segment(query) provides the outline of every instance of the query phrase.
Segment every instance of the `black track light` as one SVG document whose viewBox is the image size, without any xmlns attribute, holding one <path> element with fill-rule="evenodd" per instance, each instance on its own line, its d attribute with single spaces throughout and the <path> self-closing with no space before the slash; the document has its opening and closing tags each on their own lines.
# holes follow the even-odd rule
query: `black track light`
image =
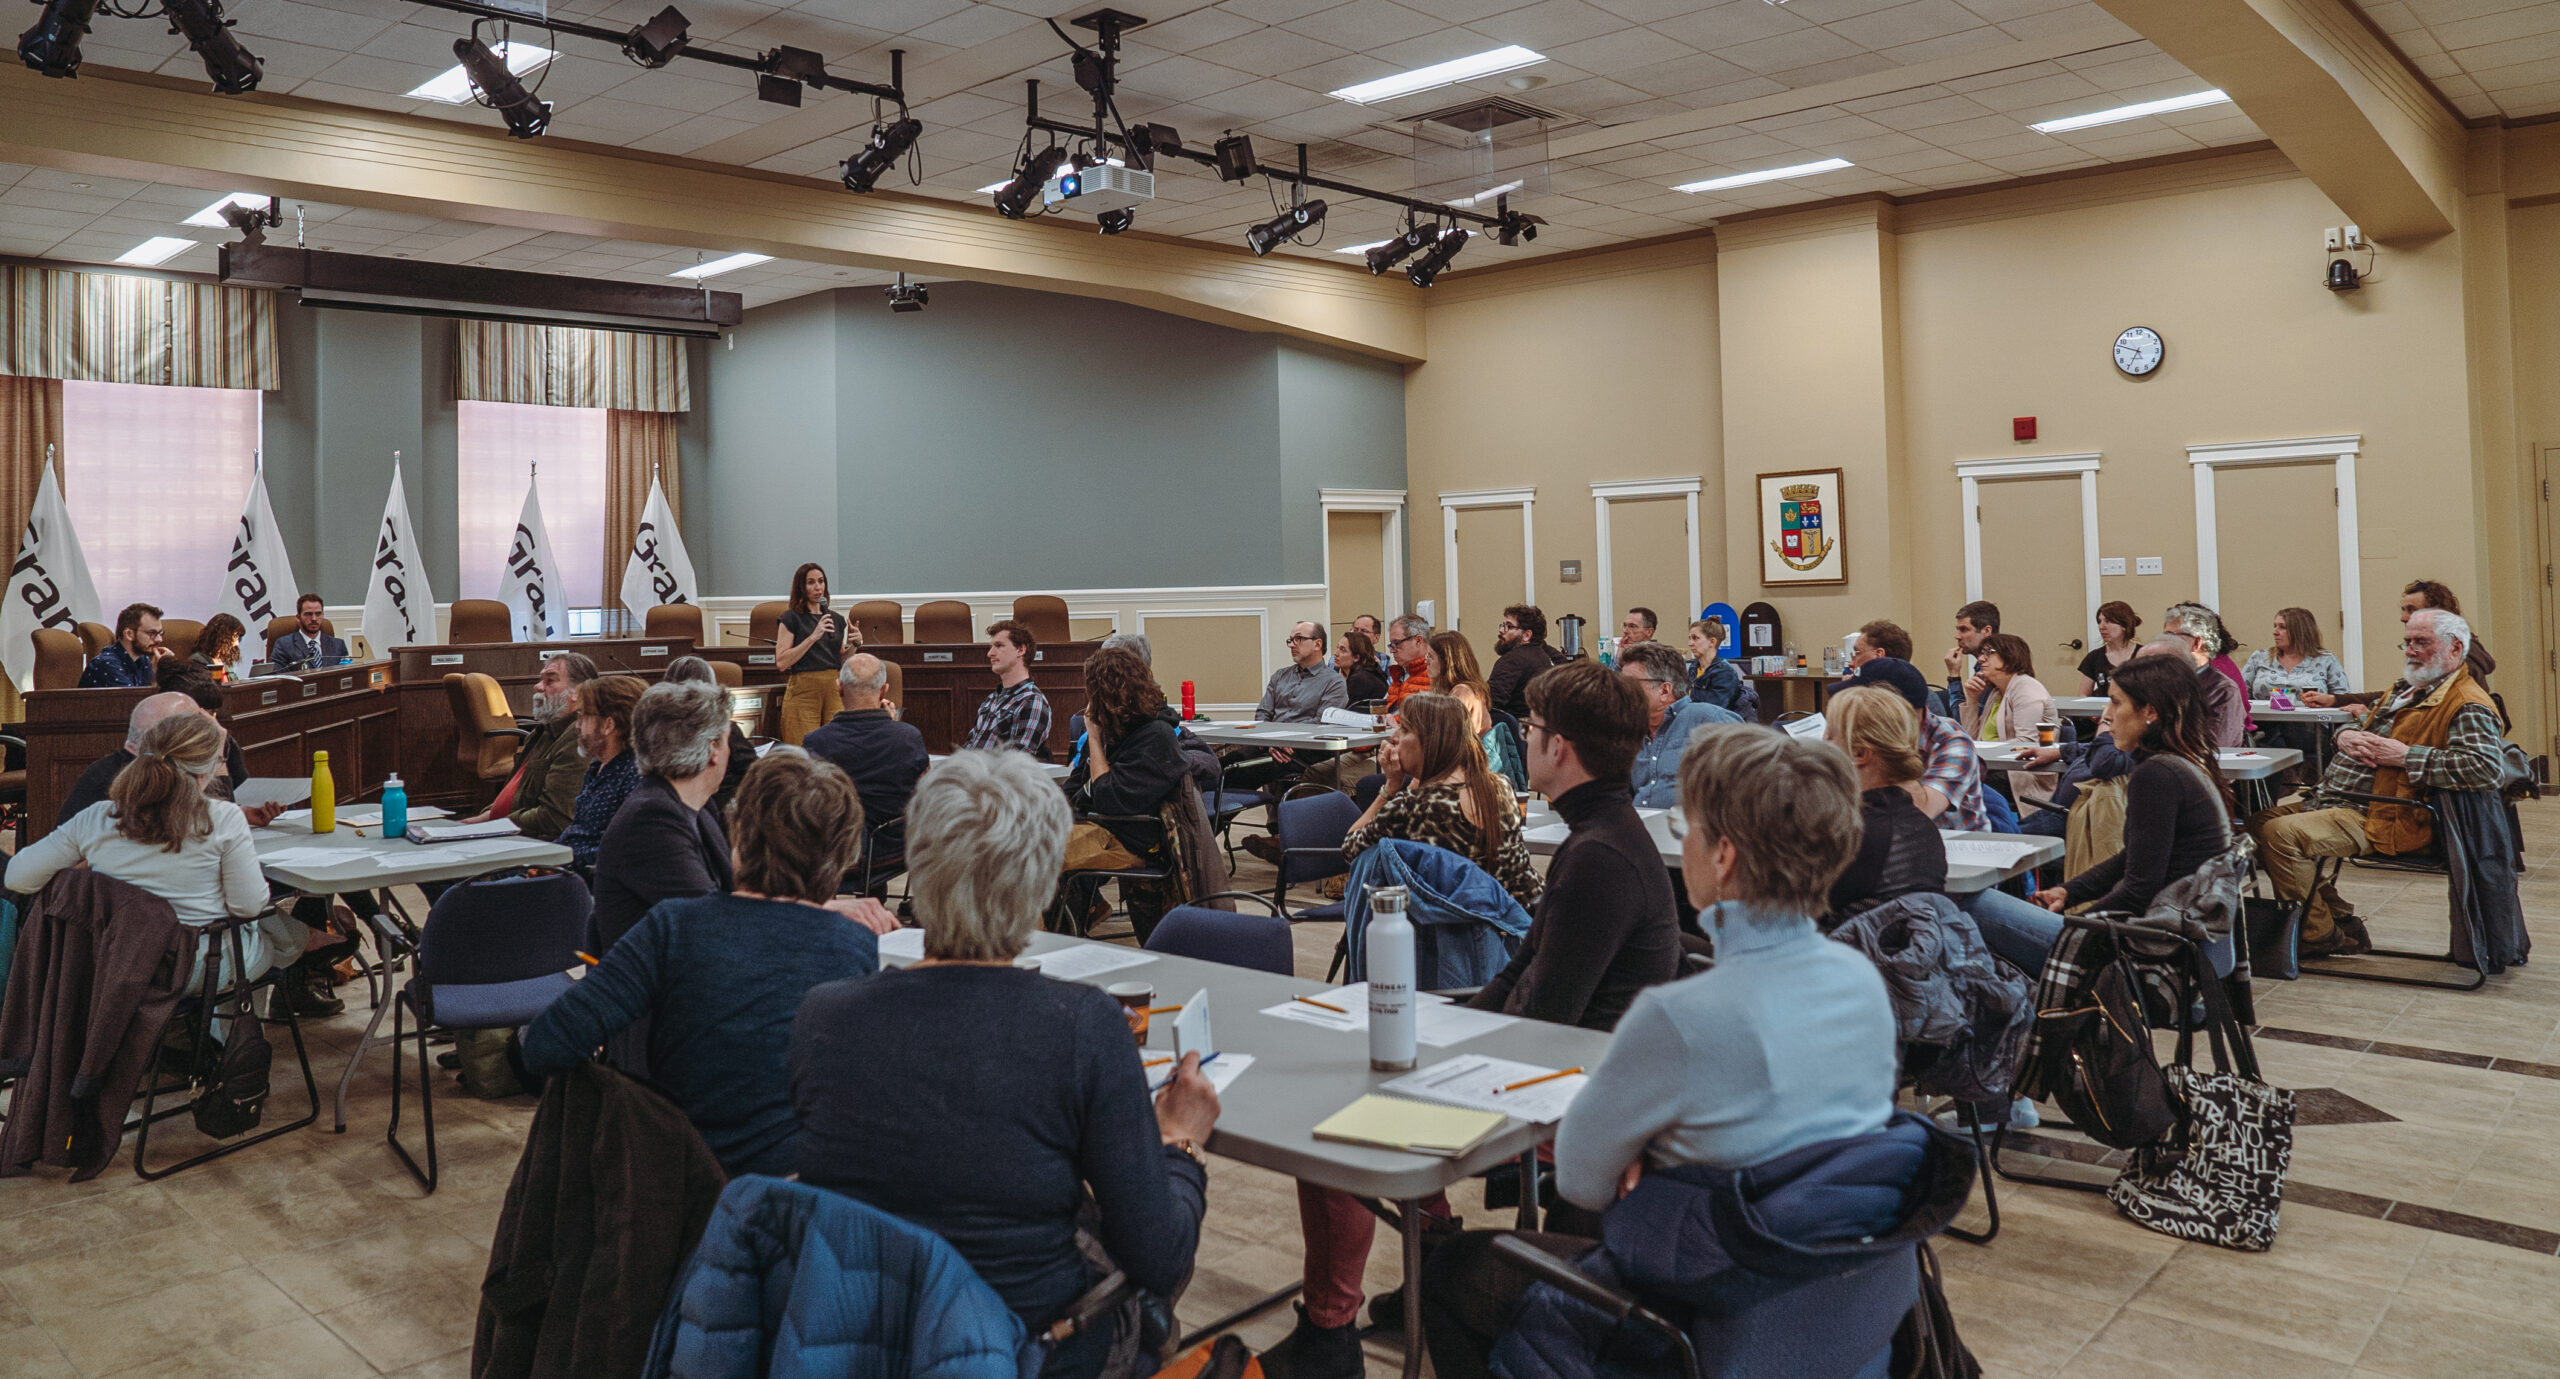
<svg viewBox="0 0 2560 1379">
<path fill-rule="evenodd" d="M 1218 176 L 1222 181 L 1241 182 L 1255 175 L 1257 165 L 1250 136 L 1230 134 L 1213 145 L 1213 155 Z"/>
<path fill-rule="evenodd" d="M 1365 255 L 1366 263 L 1373 276 L 1381 275 L 1415 251 L 1429 247 L 1439 238 L 1440 230 L 1435 222 L 1415 226 L 1410 224 L 1400 236 L 1370 248 Z"/>
<path fill-rule="evenodd" d="M 1117 235 L 1131 228 L 1134 223 L 1134 209 L 1125 208 L 1102 213 L 1096 217 L 1100 233 L 1104 235 Z"/>
<path fill-rule="evenodd" d="M 536 138 L 546 130 L 553 106 L 532 96 L 488 45 L 473 36 L 454 40 L 453 50 L 465 70 L 478 101 L 501 113 L 511 136 L 522 139 Z"/>
<path fill-rule="evenodd" d="M 993 194 L 993 204 L 1000 214 L 1010 219 L 1023 219 L 1047 182 L 1067 161 L 1067 153 L 1054 145 L 1028 157 L 1011 180 Z"/>
<path fill-rule="evenodd" d="M 39 19 L 18 40 L 17 51 L 27 67 L 49 77 L 75 77 L 81 63 L 80 37 L 89 31 L 98 0 L 45 0 Z"/>
<path fill-rule="evenodd" d="M 875 127 L 865 147 L 843 165 L 842 180 L 846 190 L 865 193 L 872 190 L 880 177 L 891 171 L 915 144 L 921 132 L 921 123 L 909 116 Z"/>
<path fill-rule="evenodd" d="M 900 273 L 896 284 L 885 289 L 891 310 L 895 313 L 909 313 L 923 311 L 929 303 L 929 294 L 926 285 L 909 283 L 905 274 Z"/>
<path fill-rule="evenodd" d="M 1152 167 L 1155 156 L 1160 153 L 1179 154 L 1182 148 L 1181 136 L 1173 127 L 1158 123 L 1142 123 L 1129 128 L 1128 135 L 1134 162 L 1143 167 Z"/>
<path fill-rule="evenodd" d="M 1440 235 L 1434 244 L 1407 267 L 1406 274 L 1410 282 L 1418 288 L 1428 288 L 1470 239 L 1472 234 L 1466 229 L 1453 227 Z"/>
<path fill-rule="evenodd" d="M 216 94 L 242 94 L 256 89 L 264 75 L 261 61 L 243 47 L 229 29 L 232 22 L 224 18 L 219 0 L 163 0 L 163 14 L 170 22 L 172 33 L 182 34 L 203 63 Z"/>
<path fill-rule="evenodd" d="M 801 91 L 804 84 L 816 84 L 826 77 L 823 55 L 813 51 L 784 45 L 761 55 L 758 84 L 758 99 L 797 108 L 801 103 Z"/>
<path fill-rule="evenodd" d="M 1535 241 L 1540 225 L 1545 223 L 1542 218 L 1517 211 L 1505 211 L 1496 229 L 1497 243 L 1505 247 L 1515 247 L 1525 241 Z"/>
<path fill-rule="evenodd" d="M 681 12 L 670 4 L 646 22 L 630 30 L 624 41 L 622 51 L 634 63 L 650 69 L 665 68 L 688 44 L 689 22 Z"/>
<path fill-rule="evenodd" d="M 1257 256 L 1266 256 L 1276 247 L 1304 230 L 1322 223 L 1326 214 L 1326 203 L 1320 199 L 1295 205 L 1271 220 L 1249 228 L 1246 235 L 1248 245 Z"/>
</svg>

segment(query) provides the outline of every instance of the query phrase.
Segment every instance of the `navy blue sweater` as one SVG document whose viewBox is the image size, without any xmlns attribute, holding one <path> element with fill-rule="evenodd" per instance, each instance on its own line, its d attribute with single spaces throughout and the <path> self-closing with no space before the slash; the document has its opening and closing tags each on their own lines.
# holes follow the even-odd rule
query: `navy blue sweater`
<svg viewBox="0 0 2560 1379">
<path fill-rule="evenodd" d="M 793 1170 L 799 1126 L 792 1104 L 784 1059 L 803 994 L 821 983 L 867 976 L 878 969 L 876 938 L 865 928 L 834 912 L 796 903 L 716 894 L 659 902 L 577 983 L 538 1017 L 522 1038 L 527 1070 L 546 1076 L 564 1071 L 590 1054 L 609 1037 L 647 1016 L 650 1077 L 680 1105 L 727 1172 L 784 1176 Z"/>
</svg>

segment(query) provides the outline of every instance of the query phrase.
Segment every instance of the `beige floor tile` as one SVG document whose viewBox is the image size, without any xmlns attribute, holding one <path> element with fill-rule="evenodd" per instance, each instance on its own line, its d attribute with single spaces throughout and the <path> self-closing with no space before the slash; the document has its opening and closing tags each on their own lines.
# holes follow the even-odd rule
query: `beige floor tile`
<svg viewBox="0 0 2560 1379">
<path fill-rule="evenodd" d="M 2278 1348 L 2343 1363 L 2353 1362 L 2393 1294 L 2393 1289 L 2270 1266 L 2269 1261 L 2207 1246 L 2186 1245 L 2127 1306 L 2131 1309 L 2247 1338 Z"/>
<path fill-rule="evenodd" d="M 2419 1260 L 2403 1285 L 2402 1296 L 2505 1320 L 2541 1325 L 2560 1325 L 2560 1258 L 2464 1237 L 2430 1233 Z M 2555 1361 L 2560 1363 L 2560 1350 L 2553 1351 Z"/>
<path fill-rule="evenodd" d="M 2394 1301 L 2360 1357 L 2357 1372 L 2394 1379 L 2546 1379 L 2560 1368 L 2560 1328 L 2509 1318 L 2493 1318 L 2430 1300 L 2404 1296 Z"/>
<path fill-rule="evenodd" d="M 2514 1075 L 2366 1054 L 2348 1074 L 2333 1081 L 2330 1085 L 2408 1123 L 2443 1129 L 2457 1129 L 2477 1137 L 2491 1134 L 2513 1105 L 2517 1085 Z"/>
<path fill-rule="evenodd" d="M 2485 1004 L 2464 1010 L 2410 1009 L 2376 1037 L 2392 1042 L 2507 1058 L 2535 1060 L 2560 1028 L 2560 1012 L 2546 1010 L 2513 1010 Z"/>
<path fill-rule="evenodd" d="M 239 1269 L 248 1262 L 199 1225 L 191 1222 L 58 1255 L 0 1272 L 0 1280 L 28 1314 L 41 1324 L 51 1325 L 197 1277 Z"/>
<path fill-rule="evenodd" d="M 35 1326 L 22 1326 L 10 1329 L 0 1329 L 0 1379 L 80 1379 L 79 1372 L 60 1351 L 49 1334 Z"/>
<path fill-rule="evenodd" d="M 181 1353 L 115 1373 L 114 1379 L 360 1379 L 377 1371 L 315 1318 L 304 1316 L 280 1324 L 242 1334 L 214 1333 Z"/>
<path fill-rule="evenodd" d="M 2060 1372 L 2065 1379 L 2192 1379 L 2212 1375 L 2247 1376 L 2251 1379 L 2334 1379 L 2348 1373 L 2348 1365 L 2273 1346 L 2257 1340 L 2129 1309 L 2120 1313 Z"/>
<path fill-rule="evenodd" d="M 386 1372 L 421 1364 L 472 1344 L 478 1309 L 477 1288 L 466 1290 L 458 1285 L 450 1289 L 422 1290 L 389 1306 L 378 1298 L 319 1315 L 321 1321 L 378 1370 Z"/>
<path fill-rule="evenodd" d="M 2026 1377 L 2054 1375 L 2111 1319 L 2117 1308 L 1984 1274 L 1949 1268 L 1944 1275 L 1944 1287 L 1960 1337 L 1985 1367 L 1986 1375 Z"/>
<path fill-rule="evenodd" d="M 2289 1172 L 2294 1177 L 2328 1187 L 2430 1206 L 2447 1207 L 2484 1146 L 2476 1130 L 2401 1124 L 2304 1127 L 2297 1128 Z"/>
<path fill-rule="evenodd" d="M 46 1327 L 83 1374 L 98 1376 L 188 1353 L 206 1344 L 210 1337 L 254 1331 L 305 1318 L 306 1314 L 253 1269 L 243 1267 L 218 1274 L 201 1276 L 105 1306 L 69 1315 Z"/>
<path fill-rule="evenodd" d="M 2560 1190 L 2556 1190 L 2554 1179 L 2547 1175 L 2521 1176 L 2475 1170 L 2464 1180 L 2449 1205 L 2454 1210 L 2495 1220 L 2547 1231 L 2560 1231 Z"/>
<path fill-rule="evenodd" d="M 157 1185 L 140 1183 L 125 1172 L 109 1169 L 126 1188 L 122 1192 L 83 1192 L 55 1205 L 27 1211 L 9 1218 L 0 1229 L 0 1269 L 188 1223 L 188 1216 Z"/>
<path fill-rule="evenodd" d="M 1945 1267 L 2019 1283 L 2113 1307 L 2133 1297 L 2179 1249 L 2179 1242 L 2125 1221 L 2102 1197 L 2059 1190 L 2025 1189 L 2002 1183 L 2002 1233 L 1986 1248 L 1951 1240 L 1938 1243 L 1937 1254 Z"/>
<path fill-rule="evenodd" d="M 2290 1202 L 2283 1207 L 2276 1242 L 2264 1257 L 2271 1264 L 2320 1277 L 2345 1279 L 2393 1290 L 2400 1288 L 2431 1237 L 2430 1232 L 2414 1227 Z"/>
<path fill-rule="evenodd" d="M 314 1313 L 328 1312 L 383 1294 L 446 1285 L 473 1289 L 485 1275 L 489 1252 L 487 1240 L 473 1242 L 431 1221 L 400 1221 L 307 1250 L 258 1258 L 255 1266 L 299 1305 Z"/>
<path fill-rule="evenodd" d="M 449 1354 L 397 1372 L 388 1379 L 469 1379 L 471 1371 L 469 1351 L 457 1351 Z"/>
</svg>

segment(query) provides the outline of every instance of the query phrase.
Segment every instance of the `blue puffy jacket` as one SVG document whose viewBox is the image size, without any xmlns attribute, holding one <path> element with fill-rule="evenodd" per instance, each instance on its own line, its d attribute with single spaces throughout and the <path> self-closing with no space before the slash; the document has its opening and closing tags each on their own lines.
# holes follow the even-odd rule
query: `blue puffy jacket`
<svg viewBox="0 0 2560 1379">
<path fill-rule="evenodd" d="M 1455 852 L 1411 840 L 1387 839 L 1374 844 L 1353 861 L 1346 885 L 1347 973 L 1352 982 L 1367 980 L 1364 940 L 1370 890 L 1383 885 L 1408 888 L 1407 918 L 1415 927 L 1417 988 L 1428 992 L 1483 985 L 1505 968 L 1531 925 L 1531 916 L 1489 873 Z"/>
<path fill-rule="evenodd" d="M 1684 1327 L 1709 1379 L 1784 1375 L 1796 1379 L 1842 1379 L 1886 1372 L 1893 1335 L 1920 1295 L 1917 1246 L 1946 1227 L 1970 1196 L 1976 1165 L 1971 1146 L 1913 1113 L 1899 1112 L 1878 1132 L 1815 1144 L 1745 1170 L 1719 1170 L 1695 1165 L 1645 1172 L 1636 1189 L 1604 1214 L 1602 1243 L 1578 1262 L 1582 1273 L 1628 1293 Z M 1542 1283 L 1532 1288 L 1491 1358 L 1499 1379 L 1637 1379 L 1680 1373 L 1677 1357 L 1657 1333 L 1634 1325 L 1618 1328 L 1601 1311 Z"/>
<path fill-rule="evenodd" d="M 1044 1347 L 1026 1339 L 1020 1319 L 942 1238 L 843 1195 L 770 1177 L 744 1174 L 730 1181 L 655 1330 L 643 1379 L 1034 1379 L 1046 1357 Z"/>
</svg>

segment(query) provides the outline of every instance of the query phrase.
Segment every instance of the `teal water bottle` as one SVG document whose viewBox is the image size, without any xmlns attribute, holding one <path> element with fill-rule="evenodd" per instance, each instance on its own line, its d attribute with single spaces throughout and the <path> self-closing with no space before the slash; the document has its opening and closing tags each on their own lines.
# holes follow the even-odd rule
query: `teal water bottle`
<svg viewBox="0 0 2560 1379">
<path fill-rule="evenodd" d="M 382 836 L 388 840 L 405 837 L 408 804 L 405 787 L 395 772 L 386 781 L 381 803 L 382 821 Z"/>
</svg>

